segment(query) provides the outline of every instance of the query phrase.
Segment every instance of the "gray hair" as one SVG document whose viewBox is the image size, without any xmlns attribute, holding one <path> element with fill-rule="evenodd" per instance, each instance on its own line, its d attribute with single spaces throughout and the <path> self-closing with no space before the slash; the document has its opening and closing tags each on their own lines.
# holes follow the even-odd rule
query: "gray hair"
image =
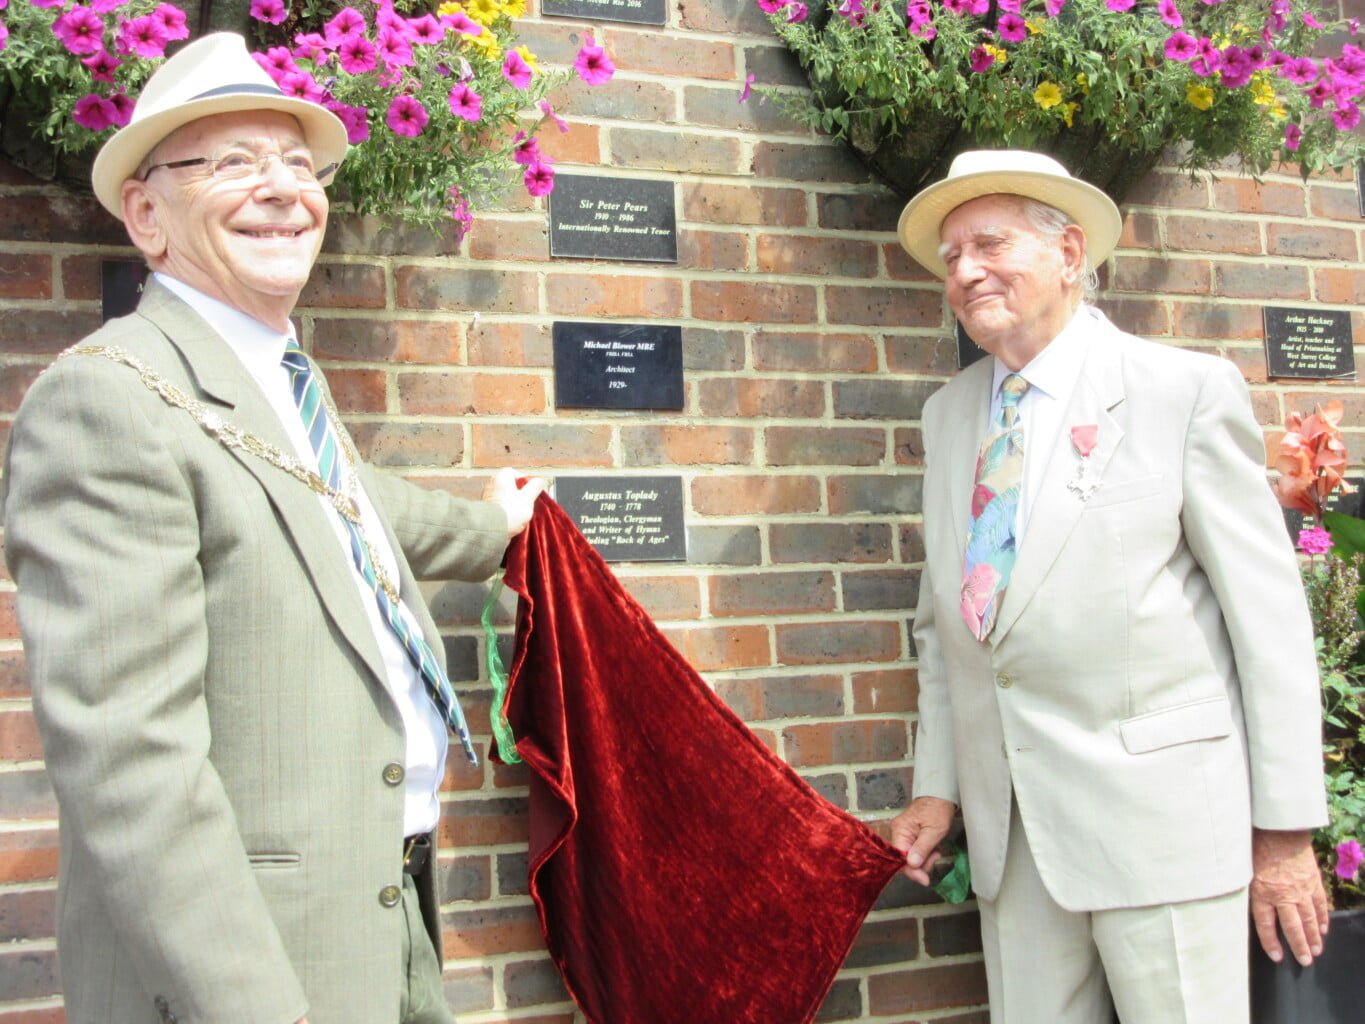
<svg viewBox="0 0 1365 1024">
<path fill-rule="evenodd" d="M 1077 224 L 1072 218 L 1061 210 L 1035 199 L 1019 196 L 1022 211 L 1032 226 L 1042 234 L 1051 237 L 1060 237 L 1068 226 Z M 1097 270 L 1092 264 L 1087 250 L 1080 280 L 1083 300 L 1090 304 L 1096 299 L 1099 289 L 1099 282 Z"/>
</svg>

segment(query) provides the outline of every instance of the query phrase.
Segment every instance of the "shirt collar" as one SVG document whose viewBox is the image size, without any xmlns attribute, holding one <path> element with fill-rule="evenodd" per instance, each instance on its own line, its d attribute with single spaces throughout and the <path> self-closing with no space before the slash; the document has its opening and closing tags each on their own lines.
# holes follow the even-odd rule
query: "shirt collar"
<svg viewBox="0 0 1365 1024">
<path fill-rule="evenodd" d="M 1029 382 L 1030 393 L 1037 392 L 1057 400 L 1063 399 L 1070 394 L 1082 369 L 1088 332 L 1094 327 L 1097 314 L 1091 307 L 1081 304 L 1067 325 L 1040 353 L 1018 372 Z M 992 389 L 992 400 L 998 397 L 1003 380 L 1013 372 L 997 358 L 994 362 Z"/>
<path fill-rule="evenodd" d="M 157 271 L 154 275 L 156 280 L 185 302 L 214 329 L 255 376 L 278 366 L 284 354 L 286 345 L 296 337 L 292 320 L 286 333 L 281 333 L 240 311 L 179 280 Z"/>
</svg>

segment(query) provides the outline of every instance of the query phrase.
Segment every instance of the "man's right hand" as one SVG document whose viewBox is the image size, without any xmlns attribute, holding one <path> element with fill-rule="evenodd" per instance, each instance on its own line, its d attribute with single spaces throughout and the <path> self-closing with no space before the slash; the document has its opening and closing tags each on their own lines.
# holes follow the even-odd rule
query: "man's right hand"
<svg viewBox="0 0 1365 1024">
<path fill-rule="evenodd" d="M 938 848 L 951 829 L 956 813 L 956 806 L 948 801 L 934 797 L 920 797 L 912 802 L 909 807 L 891 822 L 892 846 L 906 854 L 905 876 L 926 887 L 931 884 L 930 872 L 940 856 Z"/>
</svg>

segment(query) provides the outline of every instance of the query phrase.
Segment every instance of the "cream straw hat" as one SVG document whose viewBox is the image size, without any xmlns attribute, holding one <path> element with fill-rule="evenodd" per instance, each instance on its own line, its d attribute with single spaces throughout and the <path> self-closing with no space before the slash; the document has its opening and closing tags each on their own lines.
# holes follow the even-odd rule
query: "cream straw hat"
<svg viewBox="0 0 1365 1024">
<path fill-rule="evenodd" d="M 102 206 L 121 219 L 121 193 L 123 182 L 132 176 L 146 155 L 174 130 L 190 122 L 211 115 L 239 111 L 278 110 L 296 117 L 319 167 L 341 162 L 347 151 L 347 134 L 344 125 L 334 114 L 319 104 L 285 95 L 249 54 L 244 39 L 235 33 L 212 33 L 187 45 L 158 68 L 145 85 L 128 125 L 116 132 L 99 151 L 92 169 L 92 187 Z"/>
<path fill-rule="evenodd" d="M 909 201 L 898 222 L 899 239 L 910 255 L 939 278 L 947 277 L 947 268 L 938 252 L 942 222 L 952 210 L 971 200 L 993 194 L 1013 194 L 1037 200 L 1068 214 L 1083 230 L 1087 240 L 1087 254 L 1091 265 L 1097 267 L 1112 253 L 1121 232 L 1122 218 L 1115 203 L 1101 190 L 1070 175 L 1060 162 L 1041 154 L 1019 150 L 980 150 L 963 152 L 954 159 L 945 178 L 921 191 Z"/>
</svg>

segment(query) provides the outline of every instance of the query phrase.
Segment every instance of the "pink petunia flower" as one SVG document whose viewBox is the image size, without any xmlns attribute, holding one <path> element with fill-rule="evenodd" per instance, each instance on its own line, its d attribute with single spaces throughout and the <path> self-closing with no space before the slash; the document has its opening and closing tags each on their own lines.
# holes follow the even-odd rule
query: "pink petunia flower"
<svg viewBox="0 0 1365 1024">
<path fill-rule="evenodd" d="M 9 34 L 7 26 L 2 22 L 0 22 L 0 51 L 3 51 L 7 46 Z"/>
<path fill-rule="evenodd" d="M 118 112 L 109 100 L 96 94 L 87 94 L 77 101 L 72 112 L 72 117 L 75 122 L 94 132 L 101 132 L 115 124 Z"/>
<path fill-rule="evenodd" d="M 122 63 L 105 49 L 101 49 L 81 61 L 91 72 L 92 80 L 102 82 L 114 82 L 114 72 Z"/>
<path fill-rule="evenodd" d="M 1167 59 L 1183 62 L 1191 60 L 1197 54 L 1197 44 L 1194 36 L 1182 31 L 1176 31 L 1166 40 L 1164 52 Z"/>
<path fill-rule="evenodd" d="M 333 100 L 325 104 L 342 122 L 346 129 L 348 143 L 355 145 L 368 140 L 370 136 L 368 118 L 368 111 L 365 107 L 353 106 Z"/>
<path fill-rule="evenodd" d="M 524 185 L 528 194 L 534 197 L 545 196 L 552 192 L 554 188 L 554 173 L 549 158 L 542 158 L 541 160 L 528 166 L 523 176 Z"/>
<path fill-rule="evenodd" d="M 1066 0 L 1045 0 L 1045 13 L 1050 17 L 1057 17 L 1065 6 Z"/>
<path fill-rule="evenodd" d="M 36 8 L 44 9 L 57 8 L 62 8 L 65 4 L 66 0 L 30 0 L 31 5 Z"/>
<path fill-rule="evenodd" d="M 78 55 L 87 55 L 103 49 L 104 22 L 92 9 L 81 6 L 75 6 L 55 19 L 51 28 L 53 33 L 70 53 Z"/>
<path fill-rule="evenodd" d="M 569 129 L 569 125 L 565 119 L 557 115 L 552 105 L 546 100 L 537 101 L 537 107 L 541 110 L 544 117 L 553 122 L 561 133 L 566 133 Z"/>
<path fill-rule="evenodd" d="M 581 79 L 590 85 L 601 85 L 611 80 L 616 69 L 605 50 L 590 38 L 579 50 L 574 64 L 575 70 Z"/>
<path fill-rule="evenodd" d="M 162 3 L 153 11 L 151 16 L 160 20 L 169 41 L 177 41 L 189 38 L 189 32 L 186 13 L 174 4 Z"/>
<path fill-rule="evenodd" d="M 254 19 L 268 24 L 277 25 L 283 22 L 288 15 L 288 10 L 281 0 L 252 0 L 249 11 L 250 16 Z"/>
<path fill-rule="evenodd" d="M 793 0 L 786 5 L 787 16 L 786 20 L 790 24 L 800 23 L 806 20 L 808 16 L 808 8 L 806 4 L 797 0 Z"/>
<path fill-rule="evenodd" d="M 284 94 L 291 97 L 319 103 L 323 100 L 324 90 L 308 73 L 301 70 L 296 70 L 284 74 L 277 83 Z"/>
<path fill-rule="evenodd" d="M 472 214 L 468 202 L 462 195 L 457 187 L 451 187 L 449 191 L 450 197 L 450 209 L 451 217 L 456 225 L 455 231 L 457 242 L 462 239 L 472 225 Z"/>
<path fill-rule="evenodd" d="M 1018 14 L 1007 13 L 1001 15 L 997 23 L 997 31 L 1000 39 L 1009 42 L 1018 42 L 1024 40 L 1028 34 L 1026 23 Z"/>
<path fill-rule="evenodd" d="M 353 35 L 342 39 L 336 50 L 340 67 L 348 74 L 359 75 L 372 71 L 378 63 L 377 48 L 362 35 Z"/>
<path fill-rule="evenodd" d="M 1323 554 L 1330 550 L 1333 544 L 1331 535 L 1327 530 L 1317 527 L 1313 527 L 1300 530 L 1296 544 L 1297 549 L 1304 554 L 1317 555 Z"/>
<path fill-rule="evenodd" d="M 738 103 L 745 103 L 751 97 L 753 84 L 756 79 L 756 75 L 750 72 L 746 77 L 738 99 Z"/>
<path fill-rule="evenodd" d="M 1159 0 L 1158 11 L 1163 22 L 1174 28 L 1181 28 L 1184 23 L 1181 13 L 1173 0 Z"/>
<path fill-rule="evenodd" d="M 163 56 L 168 39 L 160 21 L 150 16 L 144 16 L 123 22 L 116 38 L 116 48 L 123 53 L 132 53 L 145 58 L 157 58 Z"/>
<path fill-rule="evenodd" d="M 461 11 L 451 14 L 439 16 L 445 29 L 464 35 L 473 37 L 481 35 L 484 28 Z"/>
<path fill-rule="evenodd" d="M 1117 12 L 1125 12 L 1131 9 L 1135 4 L 1136 0 L 1106 0 L 1106 6 L 1111 10 Z"/>
<path fill-rule="evenodd" d="M 866 10 L 861 0 L 843 0 L 838 9 L 838 13 L 846 19 L 851 26 L 859 27 L 864 24 L 866 16 Z"/>
<path fill-rule="evenodd" d="M 1290 123 L 1286 125 L 1284 136 L 1284 145 L 1287 150 L 1291 151 L 1297 151 L 1300 147 L 1303 133 L 1301 128 L 1298 124 Z"/>
<path fill-rule="evenodd" d="M 444 36 L 445 32 L 438 19 L 429 13 L 420 17 L 408 20 L 409 39 L 415 45 L 434 45 L 440 43 Z"/>
<path fill-rule="evenodd" d="M 450 111 L 453 115 L 471 123 L 479 121 L 482 115 L 482 97 L 465 83 L 460 83 L 450 90 L 448 99 Z"/>
<path fill-rule="evenodd" d="M 1302 16 L 1302 21 L 1305 26 L 1315 29 L 1321 29 L 1324 27 L 1311 12 L 1305 11 Z"/>
<path fill-rule="evenodd" d="M 128 0 L 91 0 L 90 6 L 96 13 L 103 14 L 109 13 L 125 5 Z"/>
<path fill-rule="evenodd" d="M 1353 880 L 1359 871 L 1363 860 L 1365 860 L 1365 851 L 1357 840 L 1351 839 L 1338 844 L 1336 851 L 1337 862 L 1334 869 L 1335 874 L 1341 879 L 1349 881 Z"/>
<path fill-rule="evenodd" d="M 976 46 L 969 55 L 969 68 L 976 73 L 982 73 L 988 70 L 993 66 L 995 58 L 984 46 Z"/>
<path fill-rule="evenodd" d="M 502 76 L 518 90 L 524 90 L 530 85 L 533 73 L 531 68 L 520 54 L 514 50 L 506 54 L 502 67 Z"/>
<path fill-rule="evenodd" d="M 376 42 L 379 58 L 391 68 L 405 67 L 413 65 L 414 59 L 409 42 L 402 34 L 390 28 L 384 28 L 379 32 Z"/>
<path fill-rule="evenodd" d="M 764 13 L 771 14 L 778 12 L 784 5 L 784 0 L 757 0 L 757 5 Z"/>
<path fill-rule="evenodd" d="M 411 137 L 416 137 L 422 134 L 429 119 L 429 114 L 421 103 L 414 97 L 404 94 L 396 97 L 389 106 L 386 117 L 386 123 L 395 134 Z"/>
<path fill-rule="evenodd" d="M 284 75 L 298 70 L 291 51 L 287 47 L 281 46 L 268 48 L 263 54 L 254 54 L 260 64 L 277 84 Z"/>
<path fill-rule="evenodd" d="M 306 60 L 315 61 L 329 50 L 325 36 L 320 33 L 297 33 L 294 38 L 294 45 L 293 55 L 296 60 Z"/>
<path fill-rule="evenodd" d="M 513 159 L 518 165 L 528 166 L 546 159 L 540 152 L 538 140 L 533 136 L 527 136 L 526 132 L 520 131 L 513 137 Z"/>
<path fill-rule="evenodd" d="M 135 105 L 133 98 L 123 91 L 119 91 L 109 97 L 109 102 L 115 108 L 114 125 L 119 128 L 125 126 L 130 122 Z"/>
<path fill-rule="evenodd" d="M 350 37 L 363 35 L 368 27 L 365 18 L 354 7 L 344 7 L 324 25 L 324 34 L 328 45 L 333 48 L 339 47 L 342 41 Z"/>
<path fill-rule="evenodd" d="M 1348 102 L 1344 104 L 1339 104 L 1331 115 L 1332 120 L 1339 131 L 1346 132 L 1356 127 L 1361 121 L 1361 110 L 1352 103 Z"/>
<path fill-rule="evenodd" d="M 1318 74 L 1318 66 L 1315 61 L 1308 57 L 1288 58 L 1280 67 L 1280 75 L 1289 81 L 1299 84 L 1306 84 L 1314 80 Z"/>
<path fill-rule="evenodd" d="M 410 28 L 408 19 L 397 13 L 390 4 L 381 4 L 376 11 L 375 22 L 377 31 L 387 30 L 396 34 L 406 40 L 410 41 Z"/>
<path fill-rule="evenodd" d="M 1328 99 L 1333 98 L 1333 92 L 1329 83 L 1325 81 L 1318 81 L 1304 92 L 1309 100 L 1310 105 L 1316 109 L 1322 109 Z"/>
</svg>

